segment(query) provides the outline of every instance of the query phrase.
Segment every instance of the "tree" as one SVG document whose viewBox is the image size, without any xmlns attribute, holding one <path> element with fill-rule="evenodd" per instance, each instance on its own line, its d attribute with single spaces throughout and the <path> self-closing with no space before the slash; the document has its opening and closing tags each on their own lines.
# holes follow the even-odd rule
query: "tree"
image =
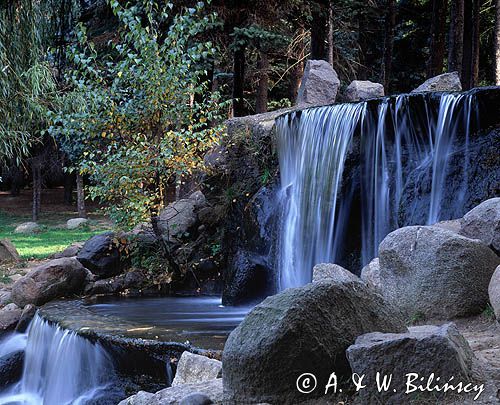
<svg viewBox="0 0 500 405">
<path fill-rule="evenodd" d="M 117 0 L 112 0 L 110 4 L 122 27 L 117 44 L 110 44 L 112 57 L 102 64 L 82 25 L 77 32 L 79 43 L 69 50 L 69 59 L 76 67 L 67 76 L 73 90 L 64 97 L 64 105 L 72 108 L 55 111 L 51 131 L 72 152 L 80 174 L 89 175 L 93 183 L 89 188 L 90 196 L 107 203 L 109 215 L 121 225 L 129 227 L 149 219 L 171 270 L 175 273 L 179 271 L 159 230 L 159 213 L 168 201 L 167 188 L 185 174 L 191 174 L 202 166 L 204 152 L 217 141 L 222 131 L 220 114 L 228 103 L 221 103 L 216 93 L 207 92 L 207 84 L 201 79 L 208 74 L 203 67 L 206 61 L 215 51 L 211 43 L 197 40 L 214 21 L 214 15 L 203 15 L 203 3 L 172 17 L 169 12 L 174 6 L 169 3 L 163 6 L 145 1 L 129 8 L 122 7 Z"/>
<path fill-rule="evenodd" d="M 395 0 L 388 0 L 387 4 L 387 8 L 385 18 L 385 27 L 384 50 L 383 58 L 382 81 L 387 92 L 390 86 L 390 82 L 392 70 L 392 64 L 394 43 L 394 39 L 396 19 L 396 4 Z"/>
<path fill-rule="evenodd" d="M 432 0 L 432 10 L 431 29 L 429 49 L 429 58 L 427 62 L 427 77 L 430 77 L 438 75 L 442 73 L 445 53 L 445 34 L 447 11 L 447 0 Z"/>
<path fill-rule="evenodd" d="M 495 84 L 500 87 L 500 0 L 496 0 L 495 19 L 494 42 L 494 52 L 495 52 L 494 56 L 495 76 Z"/>
<path fill-rule="evenodd" d="M 461 76 L 462 69 L 463 51 L 464 41 L 464 0 L 452 0 L 451 3 L 450 26 L 448 46 L 448 71 L 458 71 Z"/>
</svg>

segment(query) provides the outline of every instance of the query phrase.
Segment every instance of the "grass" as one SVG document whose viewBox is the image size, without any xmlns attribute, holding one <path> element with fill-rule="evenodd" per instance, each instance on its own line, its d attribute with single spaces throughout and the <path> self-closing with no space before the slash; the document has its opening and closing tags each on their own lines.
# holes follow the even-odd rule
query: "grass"
<svg viewBox="0 0 500 405">
<path fill-rule="evenodd" d="M 42 215 L 38 223 L 41 227 L 41 232 L 34 234 L 18 234 L 14 233 L 14 229 L 21 223 L 31 221 L 29 217 L 22 215 L 16 215 L 0 210 L 0 239 L 9 239 L 14 245 L 18 251 L 22 259 L 28 260 L 33 259 L 43 259 L 63 250 L 69 245 L 75 242 L 82 242 L 97 234 L 102 232 L 110 228 L 110 224 L 103 220 L 91 217 L 88 225 L 72 230 L 68 230 L 65 226 L 68 219 L 75 216 L 64 213 L 50 212 Z"/>
</svg>

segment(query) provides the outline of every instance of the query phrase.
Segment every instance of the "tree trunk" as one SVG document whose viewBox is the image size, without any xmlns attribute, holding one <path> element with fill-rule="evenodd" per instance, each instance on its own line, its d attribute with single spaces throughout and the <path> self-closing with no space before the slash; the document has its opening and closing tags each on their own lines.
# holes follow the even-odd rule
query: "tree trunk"
<svg viewBox="0 0 500 405">
<path fill-rule="evenodd" d="M 154 211 L 151 211 L 150 218 L 153 232 L 157 241 L 160 245 L 162 250 L 163 256 L 167 261 L 167 263 L 171 271 L 173 272 L 174 276 L 179 277 L 181 273 L 180 267 L 174 259 L 166 242 L 159 228 L 158 221 L 159 220 L 158 213 Z"/>
<path fill-rule="evenodd" d="M 23 177 L 22 171 L 19 167 L 16 161 L 14 160 L 12 165 L 9 171 L 10 172 L 11 182 L 11 195 L 14 196 L 18 196 L 20 193 L 21 186 Z"/>
<path fill-rule="evenodd" d="M 326 37 L 327 39 L 327 13 L 325 12 L 326 0 L 319 1 L 311 2 L 312 10 L 311 33 L 311 54 L 310 58 L 314 60 L 327 60 Z"/>
<path fill-rule="evenodd" d="M 85 202 L 84 185 L 83 176 L 77 172 L 76 177 L 77 199 L 77 206 L 78 216 L 82 218 L 86 218 L 87 214 L 86 213 Z"/>
<path fill-rule="evenodd" d="M 301 82 L 304 71 L 305 44 L 303 39 L 305 34 L 305 30 L 304 26 L 301 22 L 299 27 L 297 31 L 297 35 L 300 40 L 299 40 L 297 48 L 297 53 L 295 57 L 297 60 L 291 72 L 290 87 L 290 99 L 294 104 L 297 98 L 298 92 Z"/>
<path fill-rule="evenodd" d="M 495 44 L 494 48 L 495 55 L 494 53 L 495 67 L 495 82 L 497 86 L 500 86 L 500 0 L 496 0 L 496 17 L 494 39 L 494 44 Z"/>
<path fill-rule="evenodd" d="M 256 100 L 256 113 L 262 113 L 267 112 L 268 95 L 269 81 L 269 61 L 267 52 L 263 51 L 259 51 L 259 58 L 257 64 L 257 68 L 259 73 L 259 77 L 257 89 Z"/>
<path fill-rule="evenodd" d="M 464 0 L 451 0 L 451 9 L 450 22 L 448 62 L 448 71 L 451 72 L 456 71 L 461 75 L 463 55 L 464 27 Z"/>
<path fill-rule="evenodd" d="M 41 192 L 42 186 L 41 163 L 36 157 L 32 161 L 33 192 L 32 209 L 32 219 L 34 222 L 38 221 L 41 210 Z"/>
<path fill-rule="evenodd" d="M 427 77 L 429 78 L 441 74 L 443 70 L 443 66 L 445 50 L 445 34 L 447 11 L 447 0 L 432 0 L 432 16 L 430 40 L 429 51 L 429 58 L 427 64 Z"/>
<path fill-rule="evenodd" d="M 237 117 L 245 115 L 244 96 L 245 65 L 245 49 L 246 48 L 242 47 L 234 51 L 234 60 L 233 93 L 233 116 Z"/>
<path fill-rule="evenodd" d="M 481 0 L 473 0 L 473 29 L 472 42 L 471 75 L 470 88 L 477 86 L 479 81 L 479 67 L 480 45 L 480 16 Z"/>
<path fill-rule="evenodd" d="M 330 64 L 330 65 L 334 66 L 335 50 L 334 42 L 333 37 L 334 28 L 333 27 L 334 22 L 333 19 L 333 1 L 329 0 L 328 7 L 328 36 L 327 40 L 328 46 L 328 54 L 327 59 Z"/>
<path fill-rule="evenodd" d="M 470 89 L 472 84 L 472 76 L 473 54 L 473 3 L 472 5 L 473 0 L 469 0 L 464 2 L 464 25 L 463 48 L 462 71 L 461 80 L 463 89 Z"/>
<path fill-rule="evenodd" d="M 396 7 L 395 0 L 388 0 L 387 8 L 385 18 L 385 27 L 384 50 L 383 60 L 382 77 L 382 82 L 384 86 L 386 93 L 390 93 L 389 92 L 392 70 L 392 62 L 393 56 L 394 40 L 396 17 Z"/>
<path fill-rule="evenodd" d="M 64 203 L 67 205 L 73 205 L 73 193 L 75 182 L 75 174 L 72 172 L 64 172 Z"/>
</svg>

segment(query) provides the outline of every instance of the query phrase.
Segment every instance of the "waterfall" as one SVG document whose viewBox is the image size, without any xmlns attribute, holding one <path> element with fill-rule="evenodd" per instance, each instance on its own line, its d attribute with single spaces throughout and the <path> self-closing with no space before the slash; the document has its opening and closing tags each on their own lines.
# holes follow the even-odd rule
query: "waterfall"
<svg viewBox="0 0 500 405">
<path fill-rule="evenodd" d="M 424 223 L 431 224 L 443 219 L 442 210 L 443 193 L 446 189 L 446 179 L 450 156 L 454 150 L 457 133 L 463 134 L 464 146 L 467 151 L 469 133 L 477 123 L 477 103 L 473 93 L 428 96 L 405 95 L 368 102 L 320 107 L 287 114 L 277 120 L 277 141 L 281 178 L 281 195 L 283 218 L 280 233 L 278 262 L 280 289 L 302 285 L 310 281 L 314 264 L 325 262 L 338 262 L 342 257 L 344 247 L 355 239 L 360 239 L 360 265 L 364 265 L 378 255 L 378 245 L 387 234 L 403 224 L 399 223 L 402 198 L 410 173 L 421 168 L 429 167 L 432 173 L 428 205 Z M 455 198 L 453 212 L 460 216 L 465 191 Z M 348 156 L 357 160 L 357 168 L 348 168 L 353 172 L 343 173 Z M 358 181 L 346 180 L 347 175 L 358 175 Z M 356 216 L 362 218 L 358 227 L 351 219 Z M 467 184 L 467 169 L 462 180 L 464 190 Z"/>
<path fill-rule="evenodd" d="M 51 324 L 37 314 L 30 325 L 26 334 L 13 336 L 16 342 L 25 342 L 25 357 L 22 377 L 20 381 L 0 395 L 0 404 L 39 405 L 70 404 L 77 405 L 95 402 L 97 398 L 104 396 L 105 391 L 109 389 L 114 377 L 113 372 L 114 368 L 112 360 L 101 345 L 97 343 L 93 343 L 71 331 L 65 330 Z M 17 343 L 15 348 L 23 348 Z M 106 398 L 110 393 L 106 392 Z"/>
</svg>

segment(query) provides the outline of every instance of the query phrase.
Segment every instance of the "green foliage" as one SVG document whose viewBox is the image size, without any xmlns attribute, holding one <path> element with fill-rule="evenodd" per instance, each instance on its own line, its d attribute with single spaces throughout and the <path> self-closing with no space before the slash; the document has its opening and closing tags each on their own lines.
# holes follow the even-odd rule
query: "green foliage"
<svg viewBox="0 0 500 405">
<path fill-rule="evenodd" d="M 77 32 L 78 44 L 69 49 L 68 56 L 76 68 L 67 75 L 73 91 L 65 96 L 61 104 L 64 108 L 54 112 L 51 132 L 82 173 L 90 175 L 94 184 L 89 190 L 90 196 L 108 202 L 110 215 L 122 225 L 131 226 L 157 213 L 166 202 L 166 188 L 186 174 L 191 174 L 201 166 L 203 154 L 217 141 L 222 131 L 220 114 L 227 105 L 219 101 L 218 93 L 208 93 L 204 78 L 207 73 L 205 67 L 215 50 L 211 42 L 200 40 L 201 35 L 215 23 L 215 15 L 204 15 L 203 2 L 172 17 L 169 12 L 174 6 L 170 3 L 163 5 L 145 0 L 125 9 L 115 0 L 111 0 L 110 6 L 121 24 L 118 42 L 110 44 L 108 59 L 98 55 L 83 26 L 79 26 Z"/>
</svg>

